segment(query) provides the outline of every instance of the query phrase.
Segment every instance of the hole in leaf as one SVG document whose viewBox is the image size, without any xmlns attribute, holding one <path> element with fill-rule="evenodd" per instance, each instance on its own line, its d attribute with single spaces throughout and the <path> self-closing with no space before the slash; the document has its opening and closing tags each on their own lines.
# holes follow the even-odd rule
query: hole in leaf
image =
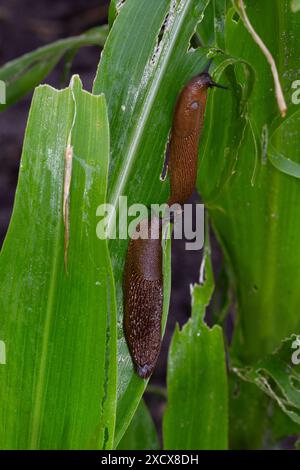
<svg viewBox="0 0 300 470">
<path fill-rule="evenodd" d="M 119 0 L 116 5 L 116 9 L 118 14 L 119 14 L 120 10 L 124 4 L 125 2 L 125 0 Z"/>
<path fill-rule="evenodd" d="M 192 51 L 200 47 L 203 47 L 203 44 L 200 37 L 198 33 L 194 33 L 196 34 L 193 34 L 190 40 L 189 44 L 188 51 Z"/>
<path fill-rule="evenodd" d="M 167 176 L 169 160 L 170 148 L 170 144 L 169 146 L 171 133 L 170 131 L 168 138 L 167 142 L 166 142 L 164 155 L 165 155 L 162 171 L 160 176 L 160 180 L 163 181 L 165 181 Z"/>
<path fill-rule="evenodd" d="M 238 23 L 240 19 L 240 17 L 238 13 L 236 11 L 232 17 L 232 21 L 236 23 Z"/>
</svg>

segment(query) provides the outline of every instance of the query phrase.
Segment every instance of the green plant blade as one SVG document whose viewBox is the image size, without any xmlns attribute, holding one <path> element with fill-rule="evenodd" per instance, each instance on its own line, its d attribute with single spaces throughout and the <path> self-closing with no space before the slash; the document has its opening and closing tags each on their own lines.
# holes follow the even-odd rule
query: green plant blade
<svg viewBox="0 0 300 470">
<path fill-rule="evenodd" d="M 138 407 L 136 412 L 131 422 L 119 444 L 117 450 L 154 450 L 159 449 L 159 445 L 157 433 L 153 422 L 150 414 L 143 400 L 141 400 Z"/>
<path fill-rule="evenodd" d="M 246 1 L 247 13 L 255 29 L 272 53 L 278 68 L 289 109 L 284 122 L 280 117 L 274 93 L 274 84 L 269 64 L 246 29 L 234 9 L 228 10 L 225 27 L 226 53 L 236 60 L 248 64 L 247 68 L 237 63 L 226 68 L 218 80 L 227 78 L 230 84 L 227 96 L 219 90 L 210 95 L 207 108 L 206 125 L 200 150 L 201 162 L 198 181 L 198 188 L 209 210 L 213 225 L 225 253 L 235 281 L 238 304 L 238 316 L 234 339 L 234 352 L 249 365 L 274 350 L 282 339 L 300 330 L 299 316 L 300 298 L 298 286 L 300 271 L 300 251 L 298 241 L 300 234 L 298 211 L 300 196 L 299 179 L 292 178 L 275 168 L 272 159 L 273 149 L 296 164 L 299 160 L 297 105 L 292 104 L 292 82 L 298 78 L 297 52 L 299 47 L 296 39 L 300 32 L 300 24 L 291 10 L 289 1 L 260 2 L 256 0 L 251 2 Z M 255 73 L 255 80 L 246 94 L 244 89 L 249 88 L 249 70 Z M 284 34 L 289 30 L 288 39 Z M 290 51 L 287 57 L 286 50 Z"/>
<path fill-rule="evenodd" d="M 265 436 L 266 428 L 268 424 L 268 416 L 266 412 L 270 401 L 266 395 L 253 384 L 244 381 L 232 372 L 229 375 L 229 444 L 230 450 L 260 450 L 263 446 L 262 442 L 266 442 Z"/>
<path fill-rule="evenodd" d="M 225 27 L 226 13 L 228 0 L 212 0 L 214 11 L 214 23 L 215 39 L 214 43 L 216 48 L 217 47 L 225 51 Z"/>
<path fill-rule="evenodd" d="M 5 449 L 62 449 L 111 448 L 114 435 L 116 392 L 116 316 L 114 285 L 106 241 L 96 238 L 96 207 L 105 202 L 109 151 L 109 134 L 105 100 L 103 96 L 95 97 L 83 91 L 80 80 L 74 77 L 71 87 L 59 92 L 47 86 L 41 86 L 35 92 L 27 126 L 13 215 L 0 257 L 1 284 L 0 289 L 0 310 L 1 314 L 0 339 L 6 344 L 6 364 L 0 365 L 0 448 Z M 73 160 L 70 192 L 69 239 L 67 270 L 64 265 L 64 247 L 65 233 L 62 209 L 63 203 L 65 154 L 68 142 L 73 147 Z"/>
<path fill-rule="evenodd" d="M 192 316 L 180 332 L 178 326 L 174 334 L 169 352 L 167 381 L 168 387 L 168 402 L 163 422 L 164 449 L 194 450 L 211 450 L 226 449 L 228 444 L 228 395 L 225 357 L 222 328 L 215 326 L 211 329 L 206 325 L 203 319 L 206 307 L 209 303 L 213 290 L 213 278 L 208 250 L 206 247 L 205 260 L 206 270 L 205 268 L 206 280 L 202 285 L 194 285 L 192 292 Z"/>
<path fill-rule="evenodd" d="M 173 112 L 178 93 L 187 80 L 203 70 L 207 63 L 206 50 L 189 50 L 190 40 L 209 1 L 189 0 L 126 0 L 114 22 L 104 49 L 94 85 L 94 93 L 104 93 L 107 99 L 111 133 L 111 169 L 109 179 L 108 201 L 118 209 L 119 196 L 128 196 L 128 206 L 134 203 L 152 204 L 166 202 L 168 195 L 168 182 L 160 180 Z M 123 309 L 122 284 L 124 260 L 127 244 L 125 240 L 111 240 L 110 249 L 117 289 L 118 319 L 118 403 L 116 431 L 116 446 L 126 429 L 135 410 L 146 384 L 136 376 L 123 334 Z M 165 291 L 165 303 L 168 303 L 169 291 Z M 108 223 L 109 233 L 113 223 Z M 129 24 L 131 34 L 127 34 Z"/>
<path fill-rule="evenodd" d="M 110 2 L 108 16 L 108 22 L 109 28 L 111 28 L 121 8 L 126 0 L 111 0 Z"/>
<path fill-rule="evenodd" d="M 275 446 L 281 441 L 292 436 L 300 436 L 300 425 L 291 420 L 281 409 L 275 402 L 272 402 L 274 406 L 271 409 L 270 418 L 269 420 L 271 432 L 271 437 L 270 441 L 271 445 Z M 295 448 L 297 448 L 297 443 L 295 443 Z M 247 382 L 246 385 L 250 385 Z"/>
<path fill-rule="evenodd" d="M 211 0 L 208 4 L 204 14 L 203 20 L 197 25 L 196 32 L 198 39 L 199 44 L 203 47 L 208 47 L 213 45 L 215 39 L 214 28 L 214 5 Z"/>
<path fill-rule="evenodd" d="M 271 163 L 281 172 L 299 179 L 300 177 L 299 134 L 296 130 L 298 130 L 300 121 L 300 112 L 296 111 L 279 125 L 271 136 L 270 139 L 268 149 L 268 156 Z M 296 161 L 292 160 L 288 155 L 296 156 Z"/>
<path fill-rule="evenodd" d="M 245 365 L 255 364 L 273 351 L 283 338 L 300 331 L 299 315 L 300 299 L 298 286 L 300 259 L 299 243 L 300 229 L 298 213 L 300 190 L 298 178 L 299 150 L 298 142 L 299 126 L 297 115 L 298 107 L 293 102 L 293 81 L 298 79 L 298 38 L 300 25 L 297 15 L 291 12 L 289 1 L 262 2 L 245 0 L 246 10 L 253 26 L 272 54 L 276 63 L 288 106 L 287 117 L 283 120 L 280 116 L 274 92 L 274 82 L 269 65 L 265 57 L 246 29 L 236 10 L 230 7 L 227 11 L 224 33 L 225 52 L 228 57 L 228 67 L 216 68 L 216 80 L 228 83 L 229 89 L 226 95 L 217 90 L 209 96 L 205 119 L 205 127 L 199 153 L 201 159 L 197 187 L 209 211 L 213 226 L 222 247 L 235 289 L 237 300 L 237 313 L 232 347 L 230 352 L 232 364 L 238 359 Z M 240 443 L 246 448 L 258 448 L 263 446 L 266 420 L 262 412 L 250 417 L 248 430 L 242 422 L 242 433 L 237 432 L 233 444 L 236 449 Z M 244 401 L 237 407 L 231 399 L 232 421 L 237 423 L 241 416 L 247 417 L 249 402 L 246 391 Z"/>
<path fill-rule="evenodd" d="M 6 64 L 0 68 L 0 80 L 4 81 L 6 85 L 6 104 L 0 104 L 0 111 L 4 111 L 8 107 L 39 85 L 57 64 L 62 57 L 67 53 L 72 51 L 74 52 L 78 49 L 85 46 L 96 45 L 103 46 L 107 36 L 107 26 L 100 26 L 76 37 L 72 37 L 57 41 L 49 45 L 40 48 L 32 52 L 26 54 Z"/>
<path fill-rule="evenodd" d="M 300 337 L 293 335 L 282 342 L 281 346 L 273 354 L 269 355 L 264 359 L 260 361 L 252 367 L 243 368 L 235 367 L 234 372 L 242 379 L 256 384 L 260 389 L 277 403 L 285 414 L 291 418 L 296 424 L 300 425 Z"/>
</svg>

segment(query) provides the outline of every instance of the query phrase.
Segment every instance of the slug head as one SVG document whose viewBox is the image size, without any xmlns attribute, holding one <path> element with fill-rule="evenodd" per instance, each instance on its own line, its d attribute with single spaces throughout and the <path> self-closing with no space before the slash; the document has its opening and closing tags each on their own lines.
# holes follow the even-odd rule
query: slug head
<svg viewBox="0 0 300 470">
<path fill-rule="evenodd" d="M 214 82 L 208 72 L 204 72 L 192 78 L 183 89 L 177 102 L 173 126 L 173 132 L 187 138 L 193 131 L 201 128 L 203 124 L 203 118 L 205 110 L 207 94 L 207 89 L 213 87 L 226 88 Z"/>
</svg>

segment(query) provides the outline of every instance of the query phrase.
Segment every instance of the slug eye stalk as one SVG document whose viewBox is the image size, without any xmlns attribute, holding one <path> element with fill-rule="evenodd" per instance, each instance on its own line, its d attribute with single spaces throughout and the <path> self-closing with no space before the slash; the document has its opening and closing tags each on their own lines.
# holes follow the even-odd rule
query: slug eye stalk
<svg viewBox="0 0 300 470">
<path fill-rule="evenodd" d="M 211 81 L 210 87 L 214 87 L 226 90 L 228 90 L 228 87 L 225 86 L 217 83 L 212 80 Z"/>
</svg>

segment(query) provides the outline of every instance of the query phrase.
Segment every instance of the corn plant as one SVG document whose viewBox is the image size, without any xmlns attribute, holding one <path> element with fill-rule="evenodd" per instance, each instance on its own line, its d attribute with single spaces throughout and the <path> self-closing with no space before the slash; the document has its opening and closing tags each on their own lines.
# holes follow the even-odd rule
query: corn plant
<svg viewBox="0 0 300 470">
<path fill-rule="evenodd" d="M 109 26 L 52 44 L 1 67 L 0 79 L 7 83 L 7 100 L 2 111 L 35 87 L 27 125 L 12 218 L 0 255 L 0 449 L 256 449 L 277 447 L 287 437 L 300 435 L 299 347 L 300 319 L 300 261 L 298 209 L 300 205 L 299 104 L 299 66 L 300 2 L 296 0 L 111 0 Z M 197 189 L 205 205 L 209 224 L 223 251 L 222 282 L 214 282 L 208 224 L 198 282 L 191 289 L 192 316 L 182 329 L 175 328 L 169 352 L 161 442 L 142 397 L 149 384 L 136 374 L 123 332 L 123 272 L 128 240 L 119 237 L 98 239 L 99 204 L 110 203 L 118 212 L 120 196 L 127 196 L 128 203 L 161 204 L 169 198 L 169 181 L 161 177 L 177 97 L 187 81 L 209 67 L 212 77 L 229 90 L 210 89 L 199 149 Z M 37 86 L 66 53 L 88 44 L 104 45 L 94 82 L 93 93 L 84 92 L 79 76 L 72 77 L 69 87 L 58 91 L 46 85 Z M 171 239 L 163 242 L 163 276 L 164 280 L 163 331 L 167 320 L 171 287 Z M 206 307 L 214 306 L 214 326 L 206 324 Z M 234 318 L 232 340 L 226 332 L 229 314 Z M 113 231 L 113 218 L 109 218 L 107 235 Z"/>
</svg>

